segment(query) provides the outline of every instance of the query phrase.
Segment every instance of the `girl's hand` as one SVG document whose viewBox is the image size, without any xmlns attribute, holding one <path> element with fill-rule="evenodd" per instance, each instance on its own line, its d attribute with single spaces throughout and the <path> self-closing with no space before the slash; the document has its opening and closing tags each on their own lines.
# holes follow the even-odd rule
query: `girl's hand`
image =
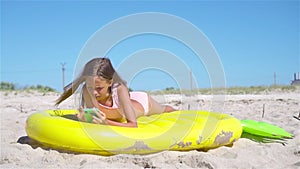
<svg viewBox="0 0 300 169">
<path fill-rule="evenodd" d="M 96 112 L 97 118 L 96 116 L 92 116 L 93 120 L 91 121 L 96 124 L 108 124 L 105 113 L 104 113 L 98 109 L 94 109 L 95 114 Z"/>
<path fill-rule="evenodd" d="M 92 116 L 92 122 L 96 124 L 108 124 L 107 121 L 105 113 L 104 113 L 101 111 L 97 109 L 93 109 L 94 113 L 98 116 L 96 117 L 97 116 Z M 77 117 L 79 121 L 86 122 L 87 122 L 87 119 L 85 117 L 85 113 L 83 107 L 79 107 L 78 112 L 79 110 L 79 114 L 76 114 Z"/>
<path fill-rule="evenodd" d="M 76 114 L 76 118 L 77 117 L 79 121 L 87 122 L 87 121 L 84 114 L 84 110 L 82 106 L 80 106 L 78 110 L 79 112 L 79 114 Z"/>
</svg>

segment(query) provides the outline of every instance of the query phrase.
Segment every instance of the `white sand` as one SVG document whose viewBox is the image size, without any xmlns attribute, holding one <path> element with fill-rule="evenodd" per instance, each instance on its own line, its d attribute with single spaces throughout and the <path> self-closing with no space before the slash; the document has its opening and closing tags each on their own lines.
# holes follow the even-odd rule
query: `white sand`
<svg viewBox="0 0 300 169">
<path fill-rule="evenodd" d="M 219 110 L 225 113 L 230 114 L 239 119 L 250 119 L 268 122 L 283 128 L 287 131 L 292 133 L 296 137 L 287 141 L 287 145 L 283 145 L 278 143 L 259 143 L 243 138 L 239 139 L 232 147 L 222 147 L 204 152 L 195 151 L 183 152 L 167 151 L 155 154 L 142 156 L 138 155 L 118 155 L 107 157 L 94 155 L 82 154 L 77 155 L 65 153 L 60 153 L 54 150 L 45 150 L 41 148 L 33 149 L 30 145 L 17 143 L 18 138 L 26 135 L 24 127 L 28 116 L 37 111 L 49 109 L 56 109 L 53 105 L 55 99 L 59 96 L 56 94 L 45 94 L 34 92 L 29 93 L 23 92 L 12 92 L 8 94 L 1 92 L 1 105 L 0 109 L 1 121 L 1 151 L 0 168 L 152 168 L 257 168 L 300 168 L 300 121 L 292 117 L 298 116 L 300 109 L 300 89 L 292 93 L 285 93 L 275 92 L 264 95 L 239 95 L 217 96 L 217 97 L 201 95 L 197 96 L 183 96 L 177 95 L 155 96 L 153 97 L 162 103 L 167 103 L 179 108 L 188 109 L 197 109 L 215 111 Z M 71 99 L 61 105 L 61 108 L 70 109 L 74 108 L 74 100 Z M 262 119 L 263 108 L 265 104 L 264 117 Z"/>
</svg>

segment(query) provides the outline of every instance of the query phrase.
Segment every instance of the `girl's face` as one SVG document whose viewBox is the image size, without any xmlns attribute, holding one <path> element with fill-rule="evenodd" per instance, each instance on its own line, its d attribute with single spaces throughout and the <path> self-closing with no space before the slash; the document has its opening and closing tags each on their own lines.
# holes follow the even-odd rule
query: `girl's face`
<svg viewBox="0 0 300 169">
<path fill-rule="evenodd" d="M 107 98 L 109 95 L 109 86 L 110 88 L 112 84 L 112 80 L 110 81 L 107 80 L 103 78 L 99 77 L 94 77 L 93 80 L 92 80 L 91 78 L 90 84 L 92 81 L 95 82 L 94 83 L 93 87 L 92 86 L 88 86 L 94 89 L 93 90 L 93 93 L 97 101 L 101 101 L 107 99 Z"/>
</svg>

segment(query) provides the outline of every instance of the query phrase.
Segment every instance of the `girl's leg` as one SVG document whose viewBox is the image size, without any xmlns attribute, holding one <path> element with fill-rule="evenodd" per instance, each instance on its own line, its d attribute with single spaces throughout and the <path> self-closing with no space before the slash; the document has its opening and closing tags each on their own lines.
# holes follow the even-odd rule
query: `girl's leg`
<svg viewBox="0 0 300 169">
<path fill-rule="evenodd" d="M 176 111 L 176 109 L 168 105 L 165 105 L 165 108 L 164 112 L 171 112 Z"/>
<path fill-rule="evenodd" d="M 175 111 L 177 110 L 172 107 L 167 105 L 162 105 L 160 104 L 156 101 L 150 96 L 149 97 L 149 101 L 150 105 L 149 109 L 150 108 L 148 113 L 147 114 L 147 115 L 160 114 L 166 112 L 170 112 Z"/>
</svg>

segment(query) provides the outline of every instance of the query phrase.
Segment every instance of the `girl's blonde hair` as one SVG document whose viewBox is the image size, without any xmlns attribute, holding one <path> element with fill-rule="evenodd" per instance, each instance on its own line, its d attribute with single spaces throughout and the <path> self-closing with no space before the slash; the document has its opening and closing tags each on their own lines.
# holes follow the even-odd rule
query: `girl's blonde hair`
<svg viewBox="0 0 300 169">
<path fill-rule="evenodd" d="M 109 58 L 95 58 L 86 63 L 83 70 L 79 76 L 72 82 L 66 86 L 64 87 L 64 91 L 61 95 L 56 101 L 55 105 L 58 105 L 69 97 L 78 89 L 81 84 L 85 84 L 87 77 L 93 77 L 97 76 L 102 78 L 108 81 L 112 80 L 112 84 L 116 83 L 120 83 L 125 85 L 126 87 L 126 82 L 120 77 L 113 67 Z M 110 94 L 111 92 L 111 88 L 109 90 Z"/>
</svg>

